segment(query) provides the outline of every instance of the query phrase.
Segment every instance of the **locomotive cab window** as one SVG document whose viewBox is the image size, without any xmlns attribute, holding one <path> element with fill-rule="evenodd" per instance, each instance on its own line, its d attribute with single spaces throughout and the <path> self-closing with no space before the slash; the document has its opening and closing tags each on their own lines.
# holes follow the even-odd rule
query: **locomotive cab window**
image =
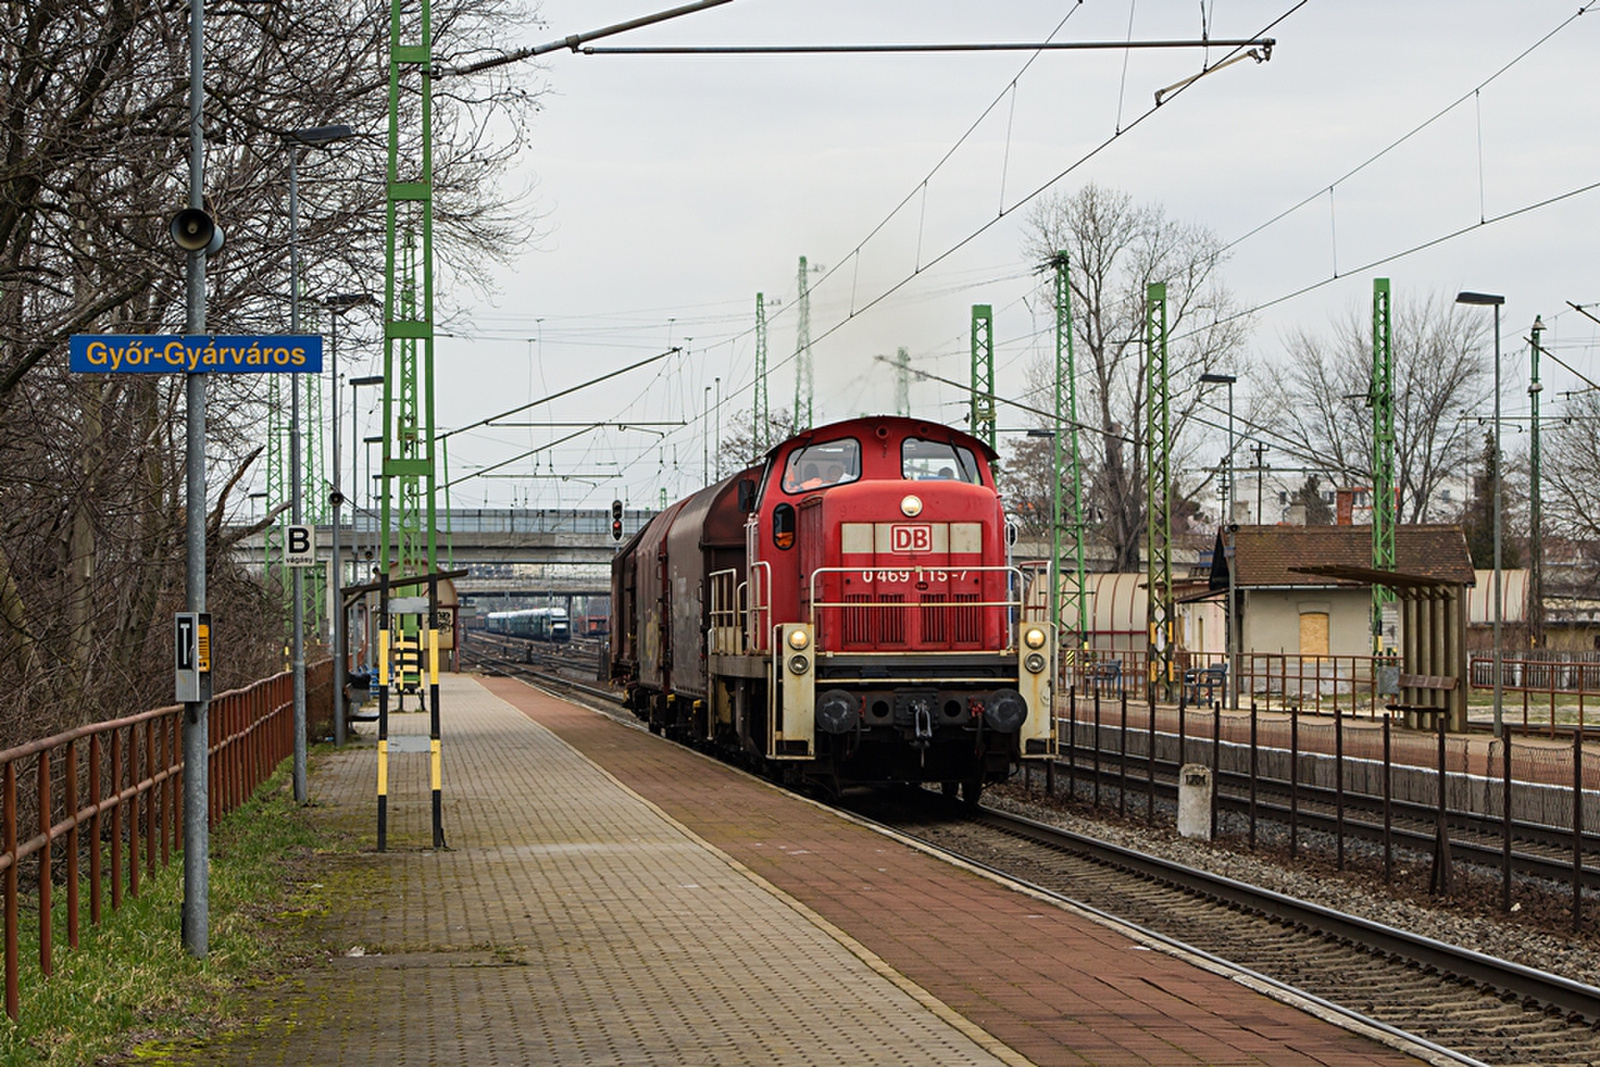
<svg viewBox="0 0 1600 1067">
<path fill-rule="evenodd" d="M 909 437 L 902 443 L 902 477 L 907 480 L 918 481 L 952 480 L 973 484 L 982 484 L 978 462 L 971 450 L 947 442 Z"/>
<path fill-rule="evenodd" d="M 802 493 L 857 481 L 861 475 L 861 446 L 853 437 L 813 445 L 791 452 L 785 466 L 782 487 L 788 493 Z"/>
</svg>

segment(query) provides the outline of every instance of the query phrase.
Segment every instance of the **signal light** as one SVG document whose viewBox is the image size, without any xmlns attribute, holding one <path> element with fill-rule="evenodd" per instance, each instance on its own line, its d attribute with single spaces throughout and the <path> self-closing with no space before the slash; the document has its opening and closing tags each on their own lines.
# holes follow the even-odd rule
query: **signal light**
<svg viewBox="0 0 1600 1067">
<path fill-rule="evenodd" d="M 614 499 L 611 506 L 611 512 L 614 520 L 620 521 L 623 514 L 623 503 L 618 499 Z"/>
<path fill-rule="evenodd" d="M 614 540 L 621 541 L 623 532 L 623 525 L 620 518 L 617 518 L 612 521 L 611 530 Z"/>
</svg>

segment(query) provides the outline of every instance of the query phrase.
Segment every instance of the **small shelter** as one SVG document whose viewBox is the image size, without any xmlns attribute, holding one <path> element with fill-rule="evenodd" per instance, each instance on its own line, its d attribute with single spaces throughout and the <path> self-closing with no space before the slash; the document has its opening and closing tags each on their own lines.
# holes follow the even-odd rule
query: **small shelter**
<svg viewBox="0 0 1600 1067">
<path fill-rule="evenodd" d="M 1233 532 L 1235 577 L 1243 650 L 1313 657 L 1371 655 L 1371 586 L 1376 583 L 1393 589 L 1400 606 L 1398 705 L 1415 710 L 1407 718 L 1416 723 L 1429 711 L 1443 712 L 1452 729 L 1465 729 L 1467 687 L 1466 590 L 1474 584 L 1474 572 L 1461 528 L 1453 525 L 1403 525 L 1396 528 L 1396 565 L 1393 571 L 1374 569 L 1371 557 L 1371 527 L 1332 525 L 1324 526 L 1240 526 Z M 1213 592 L 1227 594 L 1229 562 L 1220 530 L 1209 583 Z"/>
</svg>

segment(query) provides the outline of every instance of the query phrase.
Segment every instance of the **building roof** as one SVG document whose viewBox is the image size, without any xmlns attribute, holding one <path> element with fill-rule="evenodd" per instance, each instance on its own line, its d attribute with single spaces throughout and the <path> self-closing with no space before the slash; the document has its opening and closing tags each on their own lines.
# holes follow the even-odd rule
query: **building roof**
<svg viewBox="0 0 1600 1067">
<path fill-rule="evenodd" d="M 1372 530 L 1371 526 L 1323 525 L 1240 526 L 1234 534 L 1238 587 L 1324 586 L 1364 587 L 1364 582 L 1302 573 L 1295 568 L 1328 567 L 1372 568 Z M 1397 525 L 1396 530 L 1396 573 L 1467 586 L 1474 584 L 1474 572 L 1463 534 L 1459 525 Z M 1211 588 L 1220 589 L 1227 586 L 1227 563 L 1219 546 L 1211 574 Z"/>
</svg>

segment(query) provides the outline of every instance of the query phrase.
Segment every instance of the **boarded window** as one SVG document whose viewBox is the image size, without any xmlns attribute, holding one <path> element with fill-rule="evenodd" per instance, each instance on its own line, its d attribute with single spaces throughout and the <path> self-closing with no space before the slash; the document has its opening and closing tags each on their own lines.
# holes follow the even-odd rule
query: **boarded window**
<svg viewBox="0 0 1600 1067">
<path fill-rule="evenodd" d="M 1302 656 L 1327 656 L 1329 652 L 1329 614 L 1325 612 L 1304 612 L 1299 615 L 1299 651 Z"/>
</svg>

